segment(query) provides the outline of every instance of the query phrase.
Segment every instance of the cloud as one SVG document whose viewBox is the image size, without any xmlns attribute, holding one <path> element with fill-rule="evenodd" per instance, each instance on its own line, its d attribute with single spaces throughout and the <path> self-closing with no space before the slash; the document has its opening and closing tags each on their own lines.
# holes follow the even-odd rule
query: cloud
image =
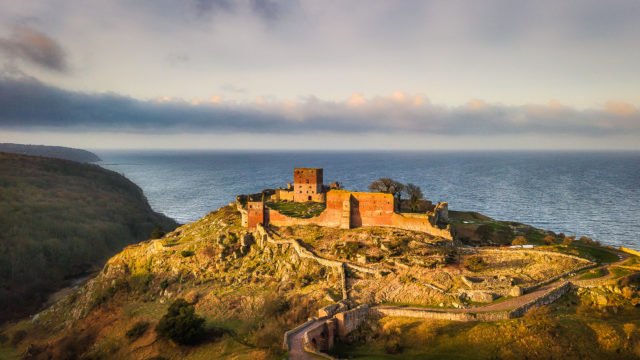
<svg viewBox="0 0 640 360">
<path fill-rule="evenodd" d="M 269 20 L 276 20 L 280 15 L 282 11 L 283 3 L 282 1 L 272 0 L 252 0 L 250 1 L 252 11 L 261 18 Z"/>
<path fill-rule="evenodd" d="M 248 0 L 242 1 L 220 0 L 194 0 L 195 9 L 198 16 L 205 16 L 219 14 L 227 14 L 250 13 L 266 21 L 276 21 L 286 9 L 290 8 L 294 1 L 292 0 Z"/>
<path fill-rule="evenodd" d="M 190 57 L 187 55 L 183 53 L 169 53 L 166 58 L 168 62 L 173 64 L 180 63 L 185 63 L 190 61 Z"/>
<path fill-rule="evenodd" d="M 229 101 L 215 95 L 205 100 L 184 100 L 166 97 L 145 101 L 112 93 L 98 94 L 68 91 L 44 84 L 33 78 L 3 76 L 0 80 L 0 128 L 16 130 L 35 129 L 109 131 L 140 133 L 186 133 L 307 134 L 317 132 L 340 134 L 378 133 L 383 134 L 424 134 L 457 136 L 461 135 L 486 136 L 521 134 L 592 136 L 623 134 L 640 135 L 640 114 L 635 106 L 612 102 L 604 108 L 579 110 L 553 102 L 546 104 L 530 104 L 519 106 L 492 104 L 477 100 L 455 107 L 432 104 L 423 96 L 414 96 L 400 92 L 387 96 L 369 98 L 356 94 L 342 101 L 327 101 L 312 97 L 296 101 L 264 100 L 249 103 Z"/>
<path fill-rule="evenodd" d="M 204 15 L 208 15 L 212 13 L 223 12 L 230 12 L 234 10 L 235 6 L 233 2 L 229 0 L 194 0 L 194 4 L 197 14 L 201 16 Z"/>
<path fill-rule="evenodd" d="M 14 58 L 28 61 L 52 71 L 63 72 L 67 71 L 68 67 L 66 59 L 66 54 L 62 47 L 53 39 L 46 34 L 27 26 L 23 25 L 15 27 L 10 36 L 6 38 L 0 38 L 0 52 L 4 53 L 10 58 Z"/>
<path fill-rule="evenodd" d="M 247 90 L 243 88 L 233 85 L 234 84 L 225 83 L 220 87 L 222 91 L 233 93 L 245 93 Z"/>
</svg>

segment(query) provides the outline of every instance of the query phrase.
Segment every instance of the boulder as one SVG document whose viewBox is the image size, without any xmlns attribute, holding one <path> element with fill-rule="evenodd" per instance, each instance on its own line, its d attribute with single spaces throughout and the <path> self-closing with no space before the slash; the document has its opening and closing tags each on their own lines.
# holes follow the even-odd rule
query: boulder
<svg viewBox="0 0 640 360">
<path fill-rule="evenodd" d="M 475 291 L 468 294 L 471 301 L 481 303 L 486 303 L 491 302 L 495 299 L 495 295 L 492 293 L 479 291 Z"/>
</svg>

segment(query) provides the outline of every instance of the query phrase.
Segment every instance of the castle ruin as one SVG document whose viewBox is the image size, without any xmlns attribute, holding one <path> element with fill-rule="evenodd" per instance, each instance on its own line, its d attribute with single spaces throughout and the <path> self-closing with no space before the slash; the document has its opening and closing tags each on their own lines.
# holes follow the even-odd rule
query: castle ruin
<svg viewBox="0 0 640 360">
<path fill-rule="evenodd" d="M 375 226 L 392 227 L 423 232 L 451 240 L 453 237 L 448 222 L 448 203 L 442 202 L 434 205 L 429 201 L 423 201 L 420 212 L 409 213 L 395 211 L 401 206 L 396 206 L 396 200 L 392 194 L 371 192 L 355 192 L 341 189 L 337 183 L 327 186 L 323 185 L 323 168 L 294 168 L 294 182 L 283 189 L 269 189 L 257 194 L 237 196 L 238 209 L 242 212 L 242 225 L 254 230 L 258 224 L 280 226 L 305 225 L 315 225 L 346 229 Z M 325 204 L 325 209 L 317 215 L 309 218 L 288 216 L 277 210 L 268 206 L 268 203 L 289 202 L 303 203 L 312 202 Z"/>
</svg>

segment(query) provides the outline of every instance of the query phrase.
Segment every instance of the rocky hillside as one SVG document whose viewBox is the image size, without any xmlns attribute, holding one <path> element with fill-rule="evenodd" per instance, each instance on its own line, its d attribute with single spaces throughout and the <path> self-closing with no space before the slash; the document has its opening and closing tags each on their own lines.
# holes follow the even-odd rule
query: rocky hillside
<svg viewBox="0 0 640 360">
<path fill-rule="evenodd" d="M 0 153 L 0 309 L 0 321 L 26 315 L 36 310 L 50 293 L 65 285 L 69 280 L 102 265 L 104 261 L 127 245 L 149 238 L 153 231 L 157 237 L 177 226 L 174 221 L 152 210 L 140 188 L 121 175 L 98 166 L 57 159 Z"/>
<path fill-rule="evenodd" d="M 130 246 L 109 260 L 100 274 L 72 294 L 37 316 L 33 321 L 25 321 L 4 328 L 5 346 L 16 347 L 3 353 L 8 357 L 27 353 L 33 359 L 66 358 L 115 358 L 148 359 L 160 355 L 174 359 L 249 358 L 253 359 L 278 358 L 282 353 L 282 336 L 285 331 L 303 322 L 320 307 L 340 299 L 339 274 L 308 260 L 299 260 L 291 249 L 258 248 L 250 245 L 254 240 L 240 225 L 240 214 L 231 207 L 225 207 L 196 222 L 182 226 L 161 239 L 148 241 Z M 153 329 L 172 302 L 179 297 L 196 304 L 196 313 L 205 317 L 206 337 L 195 346 L 178 346 L 158 336 Z M 150 324 L 137 337 L 128 337 L 126 333 L 140 324 Z"/>
<path fill-rule="evenodd" d="M 0 143 L 0 152 L 37 156 L 62 159 L 86 163 L 93 162 L 97 162 L 102 160 L 95 154 L 85 150 L 58 146 L 30 145 L 7 143 Z"/>
<path fill-rule="evenodd" d="M 564 352 L 571 358 L 632 358 L 640 353 L 640 319 L 636 307 L 640 302 L 637 271 L 640 258 L 629 256 L 618 258 L 613 250 L 584 245 L 547 245 L 540 252 L 499 248 L 483 249 L 460 247 L 440 239 L 390 228 L 332 229 L 311 226 L 268 229 L 269 238 L 256 239 L 241 224 L 241 217 L 235 206 L 226 206 L 193 223 L 179 227 L 162 238 L 131 245 L 109 260 L 97 277 L 31 319 L 6 325 L 0 329 L 0 358 L 61 359 L 280 359 L 288 355 L 282 350 L 283 335 L 318 314 L 318 310 L 348 297 L 342 304 L 384 303 L 401 308 L 434 305 L 443 311 L 463 311 L 485 300 L 466 297 L 460 290 L 482 292 L 485 287 L 498 294 L 503 287 L 508 293 L 487 306 L 504 307 L 521 299 L 511 293 L 513 283 L 526 287 L 559 276 L 568 276 L 585 288 L 573 291 L 557 304 L 521 318 L 488 323 L 394 318 L 371 319 L 332 351 L 342 357 L 379 358 L 457 358 L 521 358 L 530 354 L 536 358 L 561 358 Z M 613 255 L 616 267 L 593 267 L 607 262 L 603 254 Z M 591 263 L 583 257 L 587 250 L 596 256 Z M 565 255 L 580 250 L 579 256 Z M 457 306 L 448 302 L 455 299 Z"/>
</svg>

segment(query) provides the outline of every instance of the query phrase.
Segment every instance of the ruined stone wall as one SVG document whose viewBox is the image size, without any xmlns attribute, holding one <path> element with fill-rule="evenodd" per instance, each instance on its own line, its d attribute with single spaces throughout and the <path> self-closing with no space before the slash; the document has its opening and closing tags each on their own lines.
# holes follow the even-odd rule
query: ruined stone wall
<svg viewBox="0 0 640 360">
<path fill-rule="evenodd" d="M 392 218 L 394 213 L 394 199 L 392 194 L 380 193 L 354 192 L 350 192 L 351 199 L 350 227 L 353 228 L 365 226 L 391 226 L 393 222 Z"/>
<path fill-rule="evenodd" d="M 550 304 L 557 300 L 572 289 L 572 282 L 566 281 L 561 285 L 553 289 L 541 296 L 527 303 L 520 306 L 509 313 L 509 318 L 515 318 L 523 316 L 526 312 L 532 308 Z"/>
<path fill-rule="evenodd" d="M 327 351 L 333 348 L 334 343 L 336 322 L 333 318 L 328 320 L 314 324 L 305 330 L 304 337 L 304 343 L 308 346 L 309 350 L 316 352 L 317 351 Z"/>
<path fill-rule="evenodd" d="M 418 318 L 468 322 L 469 321 L 498 321 L 521 317 L 530 309 L 552 303 L 571 290 L 572 286 L 571 282 L 565 282 L 534 299 L 518 306 L 511 310 L 478 312 L 454 310 L 397 307 L 393 306 L 378 306 L 371 308 L 372 313 L 381 316 L 407 317 Z"/>
<path fill-rule="evenodd" d="M 268 208 L 264 209 L 264 222 L 276 226 L 314 225 L 346 229 L 367 226 L 377 226 L 394 227 L 409 230 L 423 232 L 450 240 L 453 239 L 450 227 L 442 228 L 432 224 L 429 214 L 407 213 L 399 214 L 394 212 L 394 200 L 392 194 L 357 192 L 351 192 L 344 190 L 332 190 L 326 193 L 326 209 L 318 216 L 306 219 L 289 217 L 275 210 Z"/>
<path fill-rule="evenodd" d="M 283 189 L 276 189 L 275 192 L 274 196 L 272 196 L 272 201 L 294 201 L 294 192 L 293 190 Z"/>
<path fill-rule="evenodd" d="M 438 311 L 430 309 L 391 307 L 380 306 L 372 308 L 372 312 L 380 316 L 405 317 L 428 319 L 434 319 L 454 321 L 461 321 L 465 322 L 472 321 L 497 321 L 509 319 L 509 314 L 507 311 L 479 313 L 446 311 Z"/>
<path fill-rule="evenodd" d="M 255 229 L 257 224 L 263 224 L 265 219 L 264 218 L 264 203 L 261 201 L 248 201 L 247 204 L 247 227 L 250 229 Z"/>
<path fill-rule="evenodd" d="M 242 204 L 238 201 L 236 201 L 236 206 L 237 210 L 241 213 L 241 225 L 248 228 L 248 214 L 247 210 L 243 208 Z"/>
<path fill-rule="evenodd" d="M 334 315 L 334 317 L 337 321 L 337 335 L 342 339 L 352 331 L 357 329 L 364 321 L 366 321 L 370 314 L 370 309 L 368 305 L 361 305 L 353 309 Z"/>
<path fill-rule="evenodd" d="M 429 214 L 405 213 L 399 214 L 395 212 L 392 217 L 392 222 L 391 226 L 407 230 L 423 232 L 450 240 L 453 240 L 450 226 L 443 228 L 433 225 L 429 218 Z"/>
<path fill-rule="evenodd" d="M 449 218 L 448 215 L 448 203 L 446 202 L 440 202 L 435 205 L 433 212 L 433 220 L 432 224 L 435 225 L 442 222 L 444 223 L 448 222 Z"/>
</svg>

